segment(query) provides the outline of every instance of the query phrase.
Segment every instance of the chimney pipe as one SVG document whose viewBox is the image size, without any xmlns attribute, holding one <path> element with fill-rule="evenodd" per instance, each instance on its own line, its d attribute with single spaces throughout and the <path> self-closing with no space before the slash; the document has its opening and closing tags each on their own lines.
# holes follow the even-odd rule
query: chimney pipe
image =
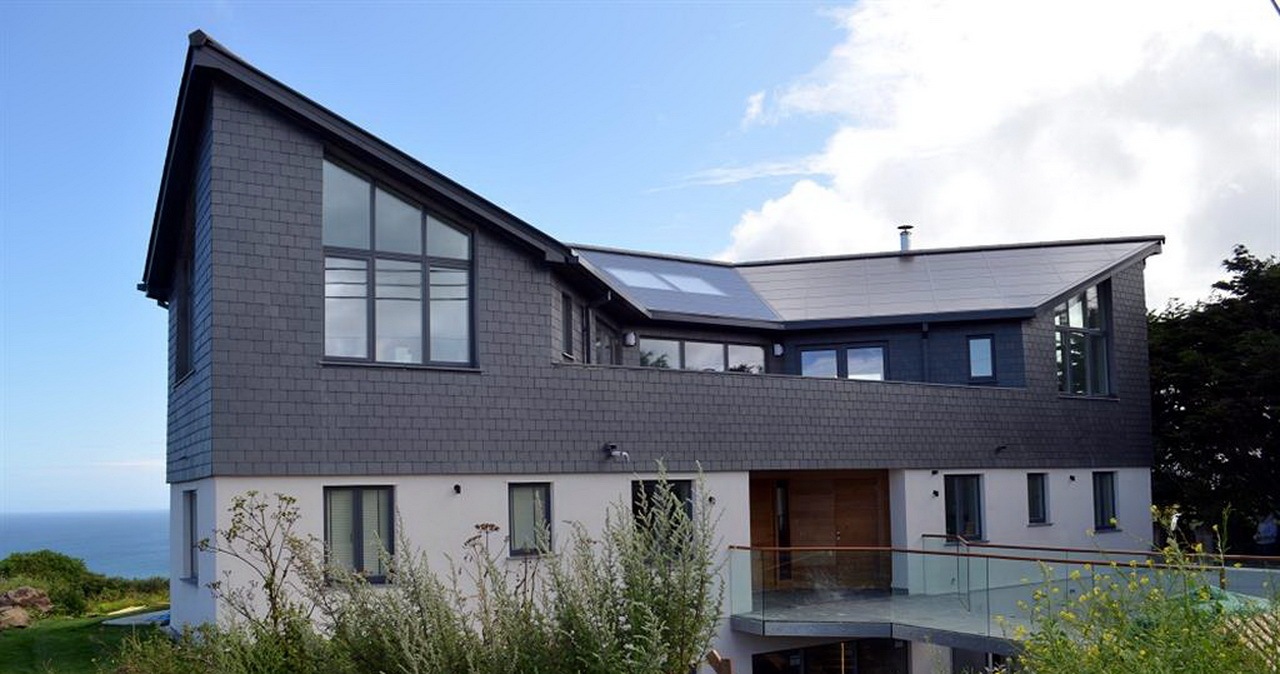
<svg viewBox="0 0 1280 674">
<path fill-rule="evenodd" d="M 899 226 L 900 234 L 900 250 L 903 252 L 907 252 L 911 250 L 911 242 L 910 244 L 911 230 L 913 229 L 913 225 L 908 224 Z"/>
</svg>

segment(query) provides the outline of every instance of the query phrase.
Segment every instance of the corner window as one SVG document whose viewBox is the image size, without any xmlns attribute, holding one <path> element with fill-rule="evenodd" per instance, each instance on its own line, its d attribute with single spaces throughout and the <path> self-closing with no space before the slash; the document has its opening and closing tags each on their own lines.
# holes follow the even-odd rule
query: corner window
<svg viewBox="0 0 1280 674">
<path fill-rule="evenodd" d="M 1113 530 L 1117 528 L 1117 509 L 1115 477 L 1116 473 L 1111 471 L 1093 472 L 1094 530 Z"/>
<path fill-rule="evenodd" d="M 989 335 L 968 337 L 968 348 L 969 378 L 974 381 L 993 380 L 995 375 L 994 368 L 993 337 Z"/>
<path fill-rule="evenodd" d="M 1104 283 L 1072 296 L 1054 309 L 1056 365 L 1060 392 L 1076 395 L 1104 396 L 1111 394 L 1108 348 L 1108 313 L 1109 285 Z"/>
<path fill-rule="evenodd" d="M 1028 524 L 1044 524 L 1048 523 L 1047 473 L 1027 473 Z"/>
<path fill-rule="evenodd" d="M 194 489 L 182 492 L 183 559 L 182 574 L 182 579 L 194 582 L 198 580 L 198 557 L 200 540 L 198 535 L 197 516 L 197 493 Z"/>
<path fill-rule="evenodd" d="M 361 574 L 370 582 L 377 583 L 385 582 L 387 577 L 386 559 L 394 549 L 392 487 L 326 487 L 325 492 L 325 543 L 329 564 Z"/>
<path fill-rule="evenodd" d="M 945 500 L 946 534 L 953 536 L 959 536 L 969 540 L 984 540 L 984 530 L 982 514 L 982 483 L 980 475 L 947 475 L 944 482 Z"/>
<path fill-rule="evenodd" d="M 617 365 L 621 363 L 621 352 L 622 342 L 617 330 L 597 317 L 595 324 L 595 362 L 608 365 Z"/>
<path fill-rule="evenodd" d="M 510 553 L 513 556 L 535 555 L 551 547 L 551 483 L 514 483 L 509 485 Z"/>
<path fill-rule="evenodd" d="M 640 361 L 641 366 L 669 369 L 680 369 L 723 372 L 723 371 L 759 374 L 764 372 L 764 347 L 755 345 L 729 344 L 713 342 L 689 341 L 643 338 L 639 341 Z"/>
<path fill-rule="evenodd" d="M 853 379 L 873 381 L 884 381 L 887 377 L 887 348 L 883 345 L 853 345 L 844 347 L 811 349 L 803 350 L 800 355 L 802 376 L 811 377 Z"/>
<path fill-rule="evenodd" d="M 323 166 L 323 241 L 325 252 L 325 357 L 395 363 L 470 363 L 472 359 L 471 334 L 471 236 L 369 180 L 326 160 Z"/>
</svg>

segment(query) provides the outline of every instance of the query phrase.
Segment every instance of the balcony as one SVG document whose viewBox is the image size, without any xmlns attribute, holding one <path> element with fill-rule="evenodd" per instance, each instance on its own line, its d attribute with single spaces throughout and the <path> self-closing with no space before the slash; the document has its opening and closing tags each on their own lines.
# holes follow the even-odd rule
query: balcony
<svg viewBox="0 0 1280 674">
<path fill-rule="evenodd" d="M 1094 576 L 1122 571 L 1148 577 L 1152 583 L 1168 582 L 1158 553 L 974 544 L 941 536 L 925 536 L 920 549 L 873 547 L 809 548 L 730 547 L 729 556 L 731 625 L 734 630 L 760 636 L 813 636 L 847 638 L 888 637 L 996 653 L 1012 653 L 1016 648 L 1013 635 L 1018 628 L 1031 629 L 1026 617 L 1035 591 L 1044 590 L 1069 602 L 1092 586 Z M 1228 558 L 1225 565 L 1200 567 L 1208 584 L 1262 600 L 1279 596 L 1280 566 L 1265 567 L 1263 558 Z"/>
</svg>

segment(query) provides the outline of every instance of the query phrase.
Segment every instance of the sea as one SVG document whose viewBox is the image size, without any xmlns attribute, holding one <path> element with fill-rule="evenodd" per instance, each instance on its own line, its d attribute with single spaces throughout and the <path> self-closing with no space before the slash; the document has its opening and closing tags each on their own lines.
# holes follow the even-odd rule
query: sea
<svg viewBox="0 0 1280 674">
<path fill-rule="evenodd" d="M 141 578 L 169 575 L 168 529 L 168 512 L 164 510 L 149 511 L 120 511 L 69 513 L 0 513 L 0 560 L 11 553 L 49 549 L 82 559 L 91 571 L 110 576 Z"/>
</svg>

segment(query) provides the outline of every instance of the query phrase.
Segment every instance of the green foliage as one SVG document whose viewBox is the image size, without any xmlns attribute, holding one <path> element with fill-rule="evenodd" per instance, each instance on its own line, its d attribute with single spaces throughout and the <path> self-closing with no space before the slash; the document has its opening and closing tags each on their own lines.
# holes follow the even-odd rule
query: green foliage
<svg viewBox="0 0 1280 674">
<path fill-rule="evenodd" d="M 1026 640 L 1015 671 L 1031 674 L 1198 674 L 1206 672 L 1243 673 L 1274 671 L 1275 662 L 1269 661 L 1265 650 L 1248 644 L 1231 621 L 1249 608 L 1245 605 L 1230 606 L 1230 595 L 1209 583 L 1219 575 L 1202 566 L 1200 549 L 1184 550 L 1171 535 L 1172 544 L 1165 548 L 1163 564 L 1146 560 L 1095 568 L 1087 565 L 1071 572 L 1067 581 L 1055 580 L 1051 570 L 1046 569 L 1046 580 L 1027 607 L 1032 629 L 1015 628 L 1013 637 Z M 1269 609 L 1255 609 L 1264 620 L 1276 622 L 1279 608 L 1274 602 Z"/>
<path fill-rule="evenodd" d="M 1230 503 L 1245 517 L 1280 510 L 1280 435 L 1280 293 L 1280 264 L 1275 257 L 1257 258 L 1242 246 L 1235 246 L 1232 258 L 1223 262 L 1230 278 L 1213 285 L 1221 293 L 1210 300 L 1193 305 L 1173 304 L 1149 317 L 1150 360 L 1156 452 L 1153 491 L 1158 504 L 1179 504 L 1190 517 L 1206 522 L 1220 522 L 1223 507 Z"/>
<path fill-rule="evenodd" d="M 622 502 L 611 504 L 601 539 L 593 540 L 581 526 L 573 526 L 558 554 L 544 544 L 543 554 L 514 562 L 489 546 L 499 527 L 483 523 L 465 544 L 461 561 L 442 576 L 429 567 L 426 556 L 401 540 L 397 557 L 385 560 L 392 583 L 375 587 L 357 573 L 326 567 L 316 542 L 293 534 L 299 515 L 294 499 L 277 494 L 273 502 L 253 492 L 232 501 L 232 527 L 206 546 L 249 565 L 254 574 L 249 584 L 232 587 L 225 580 L 213 589 L 235 620 L 220 626 L 206 626 L 170 644 L 140 637 L 128 641 L 110 671 L 121 674 L 199 671 L 232 674 L 291 672 L 335 674 L 373 672 L 408 674 L 568 674 L 587 673 L 686 674 L 705 654 L 719 617 L 722 593 L 716 561 L 715 521 L 709 508 L 694 508 L 694 517 L 664 478 L 636 518 Z"/>
<path fill-rule="evenodd" d="M 133 632 L 133 628 L 101 625 L 102 619 L 68 618 L 56 617 L 35 622 L 30 628 L 0 631 L 0 670 L 8 674 L 41 674 L 55 671 L 59 674 L 86 674 L 97 671 L 98 664 L 107 660 Z"/>
<path fill-rule="evenodd" d="M 130 579 L 106 576 L 90 571 L 82 560 L 50 550 L 14 553 L 0 561 L 0 593 L 23 585 L 47 591 L 57 614 L 73 616 L 103 613 L 128 606 L 164 604 L 168 601 L 168 580 L 160 577 L 145 579 Z"/>
</svg>

